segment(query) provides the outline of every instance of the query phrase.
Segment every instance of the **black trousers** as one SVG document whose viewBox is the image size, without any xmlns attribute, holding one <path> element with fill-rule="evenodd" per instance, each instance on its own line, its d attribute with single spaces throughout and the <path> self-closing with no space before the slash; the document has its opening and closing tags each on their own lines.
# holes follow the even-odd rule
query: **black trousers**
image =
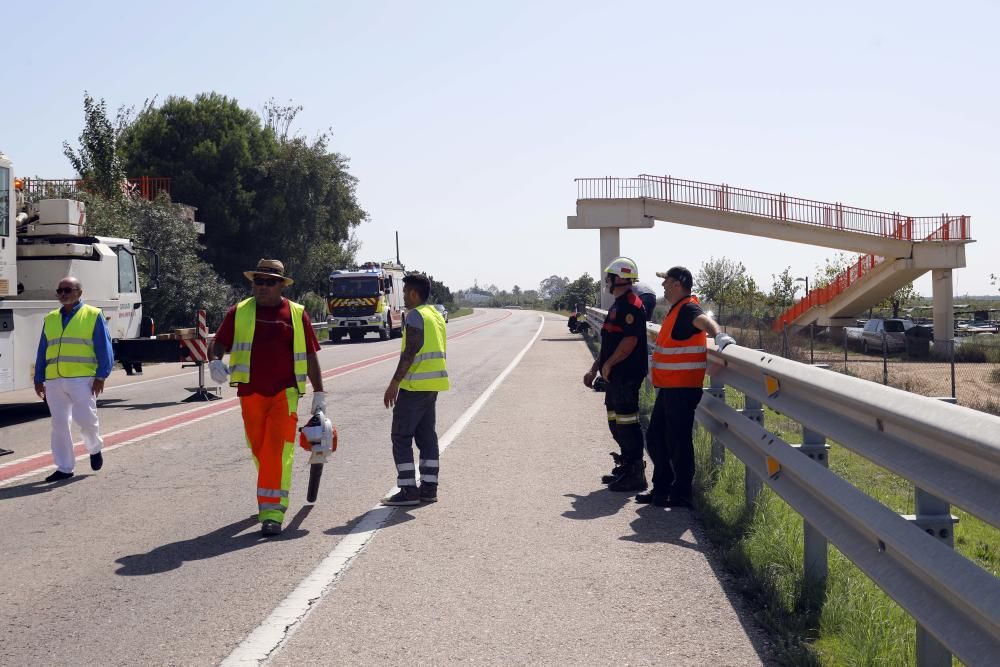
<svg viewBox="0 0 1000 667">
<path fill-rule="evenodd" d="M 695 469 L 692 431 L 694 424 L 696 408 L 702 396 L 702 388 L 662 388 L 658 390 L 646 435 L 646 448 L 653 463 L 652 486 L 652 495 L 690 501 L 692 496 L 692 485 Z"/>
<path fill-rule="evenodd" d="M 605 394 L 605 404 L 608 413 L 609 427 L 613 437 L 618 444 L 625 462 L 641 461 L 643 457 L 643 437 L 638 417 L 639 407 L 639 389 L 642 383 L 642 379 L 633 380 L 629 379 L 619 380 L 612 373 L 612 380 L 608 382 Z"/>
<path fill-rule="evenodd" d="M 409 391 L 400 389 L 394 408 L 391 432 L 393 456 L 397 471 L 397 487 L 416 486 L 416 467 L 414 463 L 413 446 L 414 440 L 420 453 L 419 468 L 422 483 L 437 484 L 439 469 L 439 451 L 437 434 L 435 430 L 437 391 Z"/>
</svg>

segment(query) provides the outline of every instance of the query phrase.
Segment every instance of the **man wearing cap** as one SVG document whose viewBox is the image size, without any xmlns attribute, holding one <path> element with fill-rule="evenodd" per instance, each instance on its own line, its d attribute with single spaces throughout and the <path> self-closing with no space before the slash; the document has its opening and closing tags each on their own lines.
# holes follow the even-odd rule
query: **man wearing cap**
<svg viewBox="0 0 1000 667">
<path fill-rule="evenodd" d="M 282 290 L 294 281 L 286 275 L 282 261 L 261 258 L 255 270 L 243 273 L 252 282 L 253 296 L 230 308 L 216 333 L 209 368 L 214 381 L 222 383 L 229 377 L 230 384 L 237 387 L 244 423 L 246 439 L 258 471 L 256 494 L 262 533 L 266 536 L 279 535 L 288 506 L 297 419 L 298 400 L 306 391 L 305 382 L 307 375 L 313 388 L 311 412 L 326 411 L 321 371 L 316 353 L 321 349 L 304 306 L 282 296 Z M 220 359 L 230 351 L 230 364 L 228 368 Z"/>
<path fill-rule="evenodd" d="M 693 279 L 691 272 L 684 267 L 677 266 L 656 275 L 664 279 L 662 284 L 669 309 L 663 320 L 652 356 L 652 381 L 657 393 L 646 435 L 646 447 L 654 466 L 651 492 L 637 495 L 636 502 L 666 507 L 692 508 L 692 485 L 695 469 L 692 433 L 696 408 L 700 400 L 707 366 L 707 336 L 712 334 L 720 351 L 735 340 L 721 331 L 719 325 L 701 309 L 697 297 L 692 295 Z"/>
</svg>

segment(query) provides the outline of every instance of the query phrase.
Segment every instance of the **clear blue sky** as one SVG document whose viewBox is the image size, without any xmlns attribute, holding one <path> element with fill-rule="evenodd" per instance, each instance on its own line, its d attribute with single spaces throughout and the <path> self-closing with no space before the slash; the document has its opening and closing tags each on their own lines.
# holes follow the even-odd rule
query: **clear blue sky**
<svg viewBox="0 0 1000 667">
<path fill-rule="evenodd" d="M 814 6 L 799 2 L 384 2 L 42 2 L 5 12 L 0 144 L 21 174 L 53 178 L 73 176 L 61 148 L 63 139 L 75 144 L 81 125 L 84 89 L 111 107 L 217 90 L 258 111 L 269 97 L 304 105 L 296 129 L 309 136 L 332 127 L 334 149 L 350 157 L 361 203 L 373 219 L 358 230 L 362 259 L 389 259 L 398 229 L 404 263 L 433 274 L 454 289 L 478 284 L 531 289 L 551 273 L 573 277 L 600 272 L 597 231 L 567 231 L 565 216 L 575 214 L 575 177 L 663 174 L 913 215 L 970 214 L 975 243 L 967 248 L 968 268 L 955 272 L 955 294 L 998 293 L 989 280 L 1000 244 L 998 94 L 1000 4 L 995 2 L 847 1 Z M 833 251 L 659 223 L 654 230 L 623 231 L 622 252 L 635 258 L 644 278 L 677 263 L 696 269 L 711 256 L 740 259 L 766 289 L 785 266 L 810 277 Z M 929 295 L 929 278 L 916 285 Z"/>
</svg>

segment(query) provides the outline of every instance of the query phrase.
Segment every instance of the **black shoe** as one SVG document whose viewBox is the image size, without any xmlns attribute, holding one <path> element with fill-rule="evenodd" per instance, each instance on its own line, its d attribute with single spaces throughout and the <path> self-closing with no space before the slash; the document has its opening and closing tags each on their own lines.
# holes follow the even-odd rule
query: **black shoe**
<svg viewBox="0 0 1000 667">
<path fill-rule="evenodd" d="M 639 504 L 652 504 L 659 507 L 667 507 L 669 500 L 668 496 L 657 494 L 655 490 L 649 493 L 640 493 L 635 496 L 635 502 Z"/>
<path fill-rule="evenodd" d="M 264 520 L 261 525 L 261 532 L 263 536 L 276 536 L 280 534 L 282 530 L 282 525 L 278 521 L 270 520 Z"/>
<path fill-rule="evenodd" d="M 621 455 L 615 452 L 611 452 L 610 454 L 613 459 L 615 464 L 610 474 L 602 476 L 601 481 L 605 484 L 610 484 L 616 480 L 622 473 L 624 464 Z"/>
<path fill-rule="evenodd" d="M 684 498 L 675 498 L 671 497 L 666 503 L 663 507 L 680 508 L 693 509 L 692 501 Z"/>
<path fill-rule="evenodd" d="M 101 469 L 103 465 L 103 457 L 101 452 L 90 455 L 90 466 L 93 471 L 97 471 Z"/>
<path fill-rule="evenodd" d="M 420 493 L 416 487 L 410 486 L 402 488 L 396 493 L 382 499 L 381 504 L 385 506 L 410 506 L 419 505 L 421 501 Z"/>
<path fill-rule="evenodd" d="M 419 501 L 425 503 L 430 503 L 437 502 L 437 483 L 422 483 L 419 488 Z"/>
<path fill-rule="evenodd" d="M 70 472 L 68 473 L 57 470 L 45 478 L 45 482 L 53 482 L 65 480 L 74 477 L 74 473 Z"/>
<path fill-rule="evenodd" d="M 607 486 L 610 491 L 620 492 L 641 491 L 646 489 L 648 485 L 645 476 L 645 461 L 639 460 L 626 463 L 623 466 L 623 471 L 620 476 Z"/>
</svg>

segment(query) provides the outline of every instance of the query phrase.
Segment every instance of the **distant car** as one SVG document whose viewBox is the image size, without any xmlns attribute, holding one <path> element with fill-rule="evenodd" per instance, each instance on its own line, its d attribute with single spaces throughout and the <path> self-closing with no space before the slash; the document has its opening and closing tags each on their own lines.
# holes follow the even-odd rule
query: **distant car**
<svg viewBox="0 0 1000 667">
<path fill-rule="evenodd" d="M 434 304 L 434 308 L 439 311 L 443 318 L 447 324 L 449 317 L 448 311 L 443 304 Z"/>
<path fill-rule="evenodd" d="M 915 326 L 914 321 L 907 319 L 888 319 L 874 318 L 867 321 L 862 332 L 862 350 L 866 353 L 870 351 L 881 352 L 884 338 L 886 351 L 891 353 L 906 350 L 906 332 Z"/>
</svg>

